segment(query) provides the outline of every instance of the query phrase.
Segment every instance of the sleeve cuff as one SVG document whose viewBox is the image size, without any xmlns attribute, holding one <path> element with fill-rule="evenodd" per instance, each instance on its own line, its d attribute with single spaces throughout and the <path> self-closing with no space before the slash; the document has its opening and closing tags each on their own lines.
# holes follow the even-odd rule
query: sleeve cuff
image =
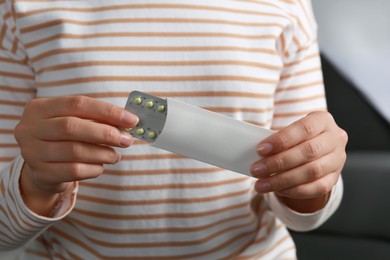
<svg viewBox="0 0 390 260">
<path fill-rule="evenodd" d="M 305 231 L 309 231 L 315 229 L 324 223 L 337 209 L 341 202 L 343 193 L 343 184 L 341 176 L 338 181 L 332 190 L 331 194 L 327 203 L 324 208 L 318 211 L 311 213 L 300 213 L 293 210 L 288 207 L 279 200 L 274 193 L 265 194 L 265 198 L 274 213 L 288 228 L 292 230 L 301 232 Z"/>
<path fill-rule="evenodd" d="M 74 187 L 62 194 L 50 217 L 47 217 L 39 215 L 30 210 L 25 204 L 21 195 L 20 187 L 19 182 L 21 171 L 24 164 L 24 160 L 21 156 L 16 159 L 14 164 L 13 181 L 13 189 L 15 193 L 15 197 L 18 205 L 21 210 L 26 217 L 34 222 L 46 225 L 49 225 L 66 217 L 73 209 L 75 205 L 76 201 L 76 197 L 78 189 L 78 183 L 74 181 Z"/>
</svg>

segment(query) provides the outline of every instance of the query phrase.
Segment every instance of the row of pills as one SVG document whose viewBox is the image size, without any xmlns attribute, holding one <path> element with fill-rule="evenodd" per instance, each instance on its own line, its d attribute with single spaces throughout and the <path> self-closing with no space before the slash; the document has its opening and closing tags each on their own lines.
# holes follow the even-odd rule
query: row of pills
<svg viewBox="0 0 390 260">
<path fill-rule="evenodd" d="M 141 105 L 142 103 L 142 98 L 140 97 L 135 97 L 133 101 L 133 103 L 137 105 Z M 145 107 L 149 108 L 150 109 L 154 107 L 154 102 L 151 100 L 150 100 L 146 102 Z M 165 110 L 165 106 L 164 105 L 160 105 L 157 107 L 157 111 L 162 112 L 166 111 Z"/>
</svg>

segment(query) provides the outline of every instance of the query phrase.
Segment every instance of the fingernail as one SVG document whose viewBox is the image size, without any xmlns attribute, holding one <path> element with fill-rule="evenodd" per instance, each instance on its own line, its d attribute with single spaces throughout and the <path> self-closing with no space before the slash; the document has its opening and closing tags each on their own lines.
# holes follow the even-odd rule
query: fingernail
<svg viewBox="0 0 390 260">
<path fill-rule="evenodd" d="M 252 171 L 254 175 L 259 175 L 267 172 L 267 166 L 263 163 L 258 163 L 253 166 Z"/>
<path fill-rule="evenodd" d="M 124 132 L 122 132 L 121 135 L 120 139 L 120 143 L 123 147 L 127 147 L 131 145 L 132 143 L 132 139 L 131 135 L 128 134 Z"/>
<path fill-rule="evenodd" d="M 125 109 L 122 113 L 122 117 L 121 119 L 123 124 L 125 124 L 122 126 L 134 126 L 138 124 L 139 118 L 135 115 L 126 110 Z"/>
<path fill-rule="evenodd" d="M 261 155 L 265 155 L 270 153 L 273 149 L 273 148 L 272 144 L 268 143 L 263 143 L 258 146 L 257 152 Z"/>
<path fill-rule="evenodd" d="M 263 181 L 264 182 L 260 182 L 260 185 L 259 183 L 258 187 L 262 193 L 265 193 L 270 191 L 271 190 L 271 186 L 269 182 Z"/>
</svg>

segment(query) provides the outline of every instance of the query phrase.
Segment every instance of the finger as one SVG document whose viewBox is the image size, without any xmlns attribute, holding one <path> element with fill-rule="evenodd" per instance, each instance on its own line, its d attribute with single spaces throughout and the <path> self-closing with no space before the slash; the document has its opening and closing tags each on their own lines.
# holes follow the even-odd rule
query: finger
<svg viewBox="0 0 390 260">
<path fill-rule="evenodd" d="M 305 142 L 299 144 L 285 151 L 264 158 L 256 162 L 252 165 L 251 172 L 254 177 L 258 177 L 265 176 L 272 173 L 283 172 L 299 166 L 322 157 L 327 154 L 334 151 L 335 147 L 334 141 L 336 141 L 334 137 L 326 132 L 324 132 L 318 136 Z"/>
<path fill-rule="evenodd" d="M 95 164 L 113 164 L 118 162 L 121 158 L 120 154 L 110 147 L 106 146 L 77 142 L 44 142 L 44 149 L 41 150 L 39 154 L 39 160 L 45 162 L 49 163 L 68 162 L 77 162 Z"/>
<path fill-rule="evenodd" d="M 28 103 L 25 110 L 29 111 L 30 110 L 34 112 L 34 114 L 40 114 L 44 118 L 64 117 L 71 116 L 98 121 L 101 122 L 116 126 L 129 127 L 135 126 L 138 122 L 138 117 L 124 109 L 116 106 L 112 104 L 84 96 L 64 96 L 66 97 L 52 98 L 47 98 L 35 99 Z"/>
<path fill-rule="evenodd" d="M 297 121 L 283 129 L 260 142 L 257 148 L 258 152 L 260 156 L 264 156 L 277 153 L 292 147 L 300 143 L 310 139 L 320 134 L 326 130 L 330 126 L 335 124 L 332 116 L 327 112 L 313 112 L 307 116 Z"/>
<path fill-rule="evenodd" d="M 283 190 L 276 193 L 281 196 L 287 197 L 293 199 L 306 199 L 317 198 L 325 195 L 330 192 L 337 182 L 339 178 L 340 172 L 333 172 L 315 181 L 293 187 L 289 189 Z"/>
<path fill-rule="evenodd" d="M 35 173 L 35 178 L 37 183 L 49 185 L 57 185 L 66 182 L 79 181 L 98 177 L 102 174 L 104 170 L 103 165 L 99 164 L 95 164 L 79 163 L 73 162 L 75 163 L 41 163 L 37 165 L 32 169 Z"/>
<path fill-rule="evenodd" d="M 304 184 L 308 183 L 313 182 L 320 179 L 333 172 L 341 172 L 342 166 L 343 168 L 343 163 L 338 164 L 332 163 L 337 159 L 339 159 L 335 157 L 342 157 L 342 154 L 336 154 L 330 153 L 323 157 L 318 160 L 310 162 L 299 167 L 293 169 L 286 172 L 279 173 L 267 178 L 261 179 L 256 182 L 255 187 L 256 191 L 261 193 L 274 192 L 285 190 Z"/>
<path fill-rule="evenodd" d="M 54 118 L 43 121 L 38 128 L 34 131 L 34 135 L 39 139 L 47 141 L 76 141 L 94 144 L 100 144 L 121 147 L 126 147 L 132 144 L 133 139 L 131 135 L 125 132 L 120 130 L 116 127 L 74 117 L 62 117 L 58 118 Z"/>
</svg>

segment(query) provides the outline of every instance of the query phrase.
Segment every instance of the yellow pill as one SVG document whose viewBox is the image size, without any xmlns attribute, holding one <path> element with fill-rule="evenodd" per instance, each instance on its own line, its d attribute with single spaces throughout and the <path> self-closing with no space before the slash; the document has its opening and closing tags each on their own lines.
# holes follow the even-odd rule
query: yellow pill
<svg viewBox="0 0 390 260">
<path fill-rule="evenodd" d="M 148 131 L 148 137 L 152 139 L 154 139 L 158 136 L 157 135 L 154 131 L 150 131 L 149 133 Z"/>
<path fill-rule="evenodd" d="M 139 135 L 143 135 L 145 132 L 143 128 L 139 128 L 136 130 L 136 134 Z"/>
<path fill-rule="evenodd" d="M 123 130 L 127 132 L 129 132 L 133 129 L 131 128 L 124 128 Z"/>
<path fill-rule="evenodd" d="M 140 105 L 142 102 L 142 98 L 140 97 L 136 97 L 137 98 L 134 98 L 133 102 L 135 103 L 133 104 Z"/>
<path fill-rule="evenodd" d="M 159 112 L 163 112 L 165 110 L 165 106 L 163 105 L 159 105 L 157 109 Z"/>
<path fill-rule="evenodd" d="M 153 101 L 149 101 L 146 103 L 146 107 L 148 108 L 152 108 L 154 105 Z"/>
</svg>

